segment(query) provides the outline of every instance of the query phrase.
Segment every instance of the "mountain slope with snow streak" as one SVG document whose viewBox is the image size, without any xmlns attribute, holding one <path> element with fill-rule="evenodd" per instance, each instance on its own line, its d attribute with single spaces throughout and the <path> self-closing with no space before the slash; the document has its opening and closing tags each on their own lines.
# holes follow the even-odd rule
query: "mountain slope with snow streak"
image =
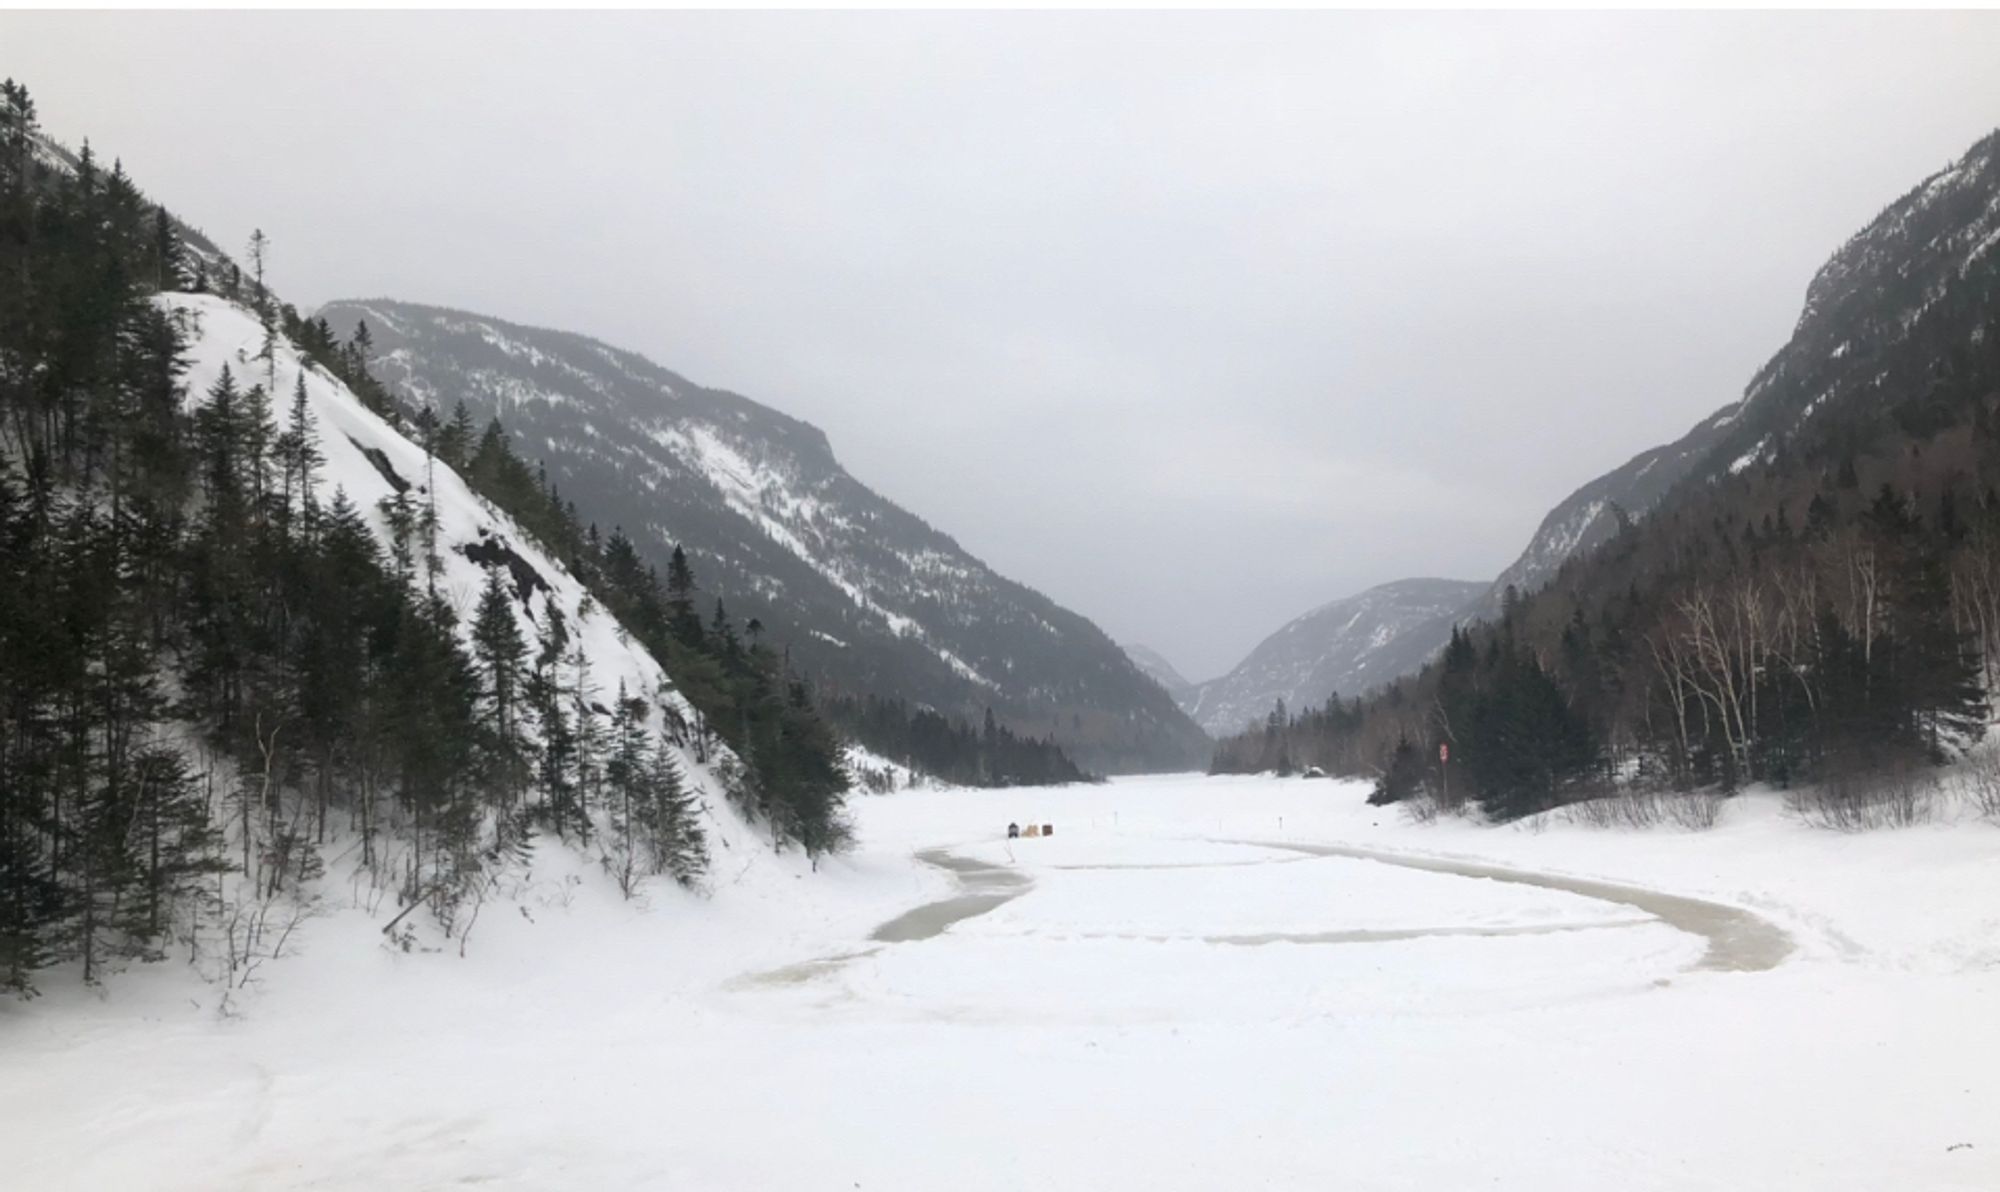
<svg viewBox="0 0 2000 1192">
<path fill-rule="evenodd" d="M 447 415 L 461 400 L 479 424 L 498 416 L 523 454 L 543 461 L 554 483 L 608 530 L 620 525 L 646 559 L 663 569 L 674 545 L 687 549 L 705 596 L 720 596 L 740 622 L 755 616 L 797 669 L 833 690 L 903 698 L 977 725 L 988 708 L 1017 734 L 1053 738 L 1081 765 L 1100 772 L 1203 765 L 1209 744 L 1202 733 L 1092 622 L 989 568 L 950 537 L 869 489 L 842 468 L 820 429 L 738 395 L 703 387 L 644 358 L 580 335 L 521 326 L 465 312 L 385 300 L 331 302 L 318 313 L 344 338 L 365 320 L 371 332 L 373 372 L 408 398 Z"/>
</svg>

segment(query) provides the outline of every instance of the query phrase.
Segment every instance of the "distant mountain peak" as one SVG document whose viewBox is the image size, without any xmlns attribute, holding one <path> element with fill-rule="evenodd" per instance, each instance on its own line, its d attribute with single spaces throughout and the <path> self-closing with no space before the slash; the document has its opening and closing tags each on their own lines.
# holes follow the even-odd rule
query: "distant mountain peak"
<svg viewBox="0 0 2000 1192">
<path fill-rule="evenodd" d="M 1334 694 L 1352 698 L 1417 670 L 1448 641 L 1451 627 L 1489 586 L 1480 582 L 1433 578 L 1413 578 L 1389 582 L 1320 606 L 1287 623 L 1264 640 L 1226 676 L 1177 691 L 1181 706 L 1213 735 L 1233 733 L 1264 717 L 1280 699 L 1293 711 L 1323 704 Z"/>
<path fill-rule="evenodd" d="M 1139 670 L 1175 696 L 1194 686 L 1170 661 L 1157 651 L 1143 644 L 1128 643 L 1120 647 Z"/>
</svg>

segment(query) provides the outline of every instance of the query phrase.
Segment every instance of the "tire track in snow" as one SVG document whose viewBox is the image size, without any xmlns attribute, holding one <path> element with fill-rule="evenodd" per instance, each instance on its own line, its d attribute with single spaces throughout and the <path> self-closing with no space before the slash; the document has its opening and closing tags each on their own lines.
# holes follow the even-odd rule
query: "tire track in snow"
<svg viewBox="0 0 2000 1192">
<path fill-rule="evenodd" d="M 1229 946 L 1260 946 L 1277 943 L 1316 945 L 1382 943 L 1435 938 L 1490 938 L 1547 935 L 1646 926 L 1659 922 L 1657 918 L 1650 916 L 1591 922 L 1511 925 L 1341 929 L 1313 932 L 1262 932 L 1190 936 L 1105 932 L 1084 932 L 1050 938 L 1095 940 L 1100 939 L 1171 943 L 1192 941 Z"/>
<path fill-rule="evenodd" d="M 1784 961 L 1794 951 L 1794 939 L 1780 926 L 1744 908 L 1630 885 L 1517 869 L 1488 863 L 1411 855 L 1343 845 L 1236 840 L 1217 842 L 1300 852 L 1314 856 L 1369 861 L 1437 874 L 1510 883 L 1563 892 L 1633 907 L 1679 930 L 1701 937 L 1708 945 L 1704 955 L 1692 969 L 1727 972 L 1766 972 Z"/>
<path fill-rule="evenodd" d="M 989 912 L 1029 891 L 1034 883 L 1024 874 L 1010 868 L 955 855 L 942 847 L 917 852 L 916 859 L 954 874 L 960 892 L 916 907 L 878 926 L 870 936 L 871 946 L 848 952 L 815 958 L 731 979 L 724 987 L 735 990 L 801 985 L 834 973 L 852 961 L 873 955 L 888 945 L 921 941 L 936 937 L 955 924 Z"/>
<path fill-rule="evenodd" d="M 869 938 L 880 943 L 914 942 L 935 937 L 954 924 L 989 912 L 1031 890 L 1032 880 L 1017 870 L 952 854 L 943 849 L 930 849 L 915 854 L 919 860 L 955 874 L 962 893 L 919 906 L 879 926 Z"/>
</svg>

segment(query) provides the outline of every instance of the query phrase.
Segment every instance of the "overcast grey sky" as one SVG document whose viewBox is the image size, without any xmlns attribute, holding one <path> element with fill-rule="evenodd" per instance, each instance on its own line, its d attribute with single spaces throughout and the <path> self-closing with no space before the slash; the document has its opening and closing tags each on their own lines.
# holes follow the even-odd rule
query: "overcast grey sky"
<svg viewBox="0 0 2000 1192">
<path fill-rule="evenodd" d="M 360 14 L 47 15 L 0 13 L 0 70 L 28 84 L 55 135 L 120 158 L 155 197 L 233 248 L 260 224 L 273 239 L 274 283 L 296 302 L 389 295 L 591 334 L 821 425 L 848 469 L 992 563 L 1203 678 L 1223 672 L 1277 625 L 1321 602 L 1405 575 L 1491 578 L 1517 553 L 1546 509 L 1584 481 L 1727 402 L 1788 333 L 1812 270 L 1877 210 L 2000 123 L 2000 16 L 1952 15 Z"/>
</svg>

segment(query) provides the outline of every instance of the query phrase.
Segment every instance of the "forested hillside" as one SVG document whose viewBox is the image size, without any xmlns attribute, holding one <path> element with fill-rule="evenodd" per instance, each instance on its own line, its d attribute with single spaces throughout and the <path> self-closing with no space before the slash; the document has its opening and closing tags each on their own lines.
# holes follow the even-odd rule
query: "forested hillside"
<svg viewBox="0 0 2000 1192">
<path fill-rule="evenodd" d="M 73 157 L 41 136 L 28 92 L 10 81 L 0 93 L 0 566 L 0 847 L 0 987 L 29 992 L 38 968 L 75 959 L 93 981 L 112 963 L 176 950 L 231 983 L 281 951 L 315 881 L 336 854 L 380 897 L 462 934 L 496 873 L 525 861 L 536 838 L 554 838 L 598 858 L 629 896 L 652 875 L 698 885 L 713 836 L 753 823 L 775 847 L 817 855 L 845 841 L 838 743 L 783 660 L 717 604 L 697 610 L 684 569 L 661 581 L 620 539 L 598 540 L 494 429 L 474 444 L 430 420 L 406 424 L 358 350 L 296 314 L 262 283 L 270 244 L 257 234 L 241 268 L 86 150 Z"/>
<path fill-rule="evenodd" d="M 1983 733 L 2000 660 L 2000 435 L 2000 134 L 1898 200 L 1840 250 L 1813 280 L 1794 336 L 1752 380 L 1740 404 L 1697 428 L 1708 445 L 1645 519 L 1619 518 L 1606 542 L 1566 563 L 1540 591 L 1512 594 L 1494 621 L 1455 634 L 1440 661 L 1369 703 L 1335 701 L 1222 742 L 1214 763 L 1222 771 L 1320 765 L 1341 773 L 1377 775 L 1379 800 L 1477 801 L 1501 818 L 1613 791 L 1728 791 L 1750 782 L 1813 786 L 1814 812 L 1840 822 L 1914 814 L 1927 766 L 1954 756 Z"/>
</svg>

